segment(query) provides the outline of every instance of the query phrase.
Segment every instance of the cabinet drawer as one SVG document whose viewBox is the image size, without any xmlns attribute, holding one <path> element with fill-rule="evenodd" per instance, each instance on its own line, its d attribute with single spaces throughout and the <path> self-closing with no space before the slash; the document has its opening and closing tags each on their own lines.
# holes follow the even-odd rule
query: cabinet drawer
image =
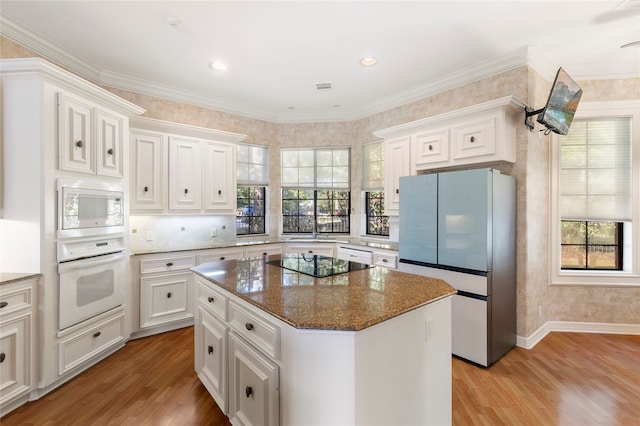
<svg viewBox="0 0 640 426">
<path fill-rule="evenodd" d="M 218 317 L 221 320 L 226 322 L 228 318 L 227 311 L 228 301 L 228 297 L 203 281 L 198 278 L 198 296 L 199 306 Z"/>
<path fill-rule="evenodd" d="M 230 327 L 261 351 L 267 355 L 275 359 L 280 359 L 280 328 L 265 318 L 231 301 L 229 304 L 229 323 Z"/>
<path fill-rule="evenodd" d="M 363 263 L 368 265 L 372 265 L 372 252 L 342 247 L 338 247 L 338 258 L 344 260 Z"/>
<path fill-rule="evenodd" d="M 388 268 L 397 269 L 397 255 L 378 253 L 374 253 L 373 258 L 374 256 L 374 265 Z"/>
<path fill-rule="evenodd" d="M 15 311 L 31 307 L 32 303 L 32 287 L 22 287 L 0 293 L 0 317 Z"/>
<path fill-rule="evenodd" d="M 198 265 L 209 262 L 223 260 L 229 260 L 240 259 L 244 257 L 244 248 L 230 248 L 232 249 L 216 250 L 207 251 L 198 254 L 198 259 L 197 263 Z"/>
<path fill-rule="evenodd" d="M 288 244 L 286 247 L 286 253 L 296 253 L 305 254 L 320 255 L 330 257 L 334 257 L 334 245 L 330 243 L 318 243 L 316 244 L 310 244 L 306 245 L 296 244 Z"/>
<path fill-rule="evenodd" d="M 186 256 L 175 256 L 159 258 L 141 259 L 140 262 L 140 274 L 144 274 L 164 272 L 170 272 L 174 271 L 187 270 L 195 266 L 195 255 L 188 255 Z"/>
<path fill-rule="evenodd" d="M 283 246 L 280 244 L 266 244 L 256 247 L 246 248 L 245 253 L 245 257 L 250 258 L 267 256 L 274 255 L 282 255 L 283 251 Z"/>
<path fill-rule="evenodd" d="M 59 342 L 59 374 L 61 375 L 67 372 L 98 354 L 125 340 L 124 323 L 124 313 L 94 326 L 74 334 Z"/>
</svg>

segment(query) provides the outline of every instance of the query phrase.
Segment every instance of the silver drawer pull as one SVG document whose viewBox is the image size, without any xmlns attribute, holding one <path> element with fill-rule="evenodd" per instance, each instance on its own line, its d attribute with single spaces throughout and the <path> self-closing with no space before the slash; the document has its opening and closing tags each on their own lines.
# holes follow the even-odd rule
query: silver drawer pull
<svg viewBox="0 0 640 426">
<path fill-rule="evenodd" d="M 252 331 L 254 327 L 253 324 L 249 323 L 246 323 L 245 326 L 248 331 Z"/>
</svg>

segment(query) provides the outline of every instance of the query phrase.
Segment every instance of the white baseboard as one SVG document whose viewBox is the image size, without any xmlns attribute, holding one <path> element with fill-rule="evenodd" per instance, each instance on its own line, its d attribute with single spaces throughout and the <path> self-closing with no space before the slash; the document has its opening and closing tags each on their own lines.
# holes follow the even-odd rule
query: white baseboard
<svg viewBox="0 0 640 426">
<path fill-rule="evenodd" d="M 516 346 L 527 349 L 531 349 L 545 337 L 549 332 L 566 332 L 589 333 L 614 334 L 621 334 L 640 335 L 640 324 L 622 324 L 600 323 L 582 322 L 560 321 L 548 321 L 528 337 L 517 336 Z"/>
</svg>

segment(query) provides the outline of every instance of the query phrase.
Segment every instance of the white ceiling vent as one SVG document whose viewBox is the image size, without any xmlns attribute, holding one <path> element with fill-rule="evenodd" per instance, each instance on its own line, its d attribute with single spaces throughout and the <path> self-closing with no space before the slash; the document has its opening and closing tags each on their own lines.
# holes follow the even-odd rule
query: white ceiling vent
<svg viewBox="0 0 640 426">
<path fill-rule="evenodd" d="M 316 85 L 316 89 L 319 91 L 324 91 L 332 89 L 332 83 L 317 83 Z"/>
</svg>

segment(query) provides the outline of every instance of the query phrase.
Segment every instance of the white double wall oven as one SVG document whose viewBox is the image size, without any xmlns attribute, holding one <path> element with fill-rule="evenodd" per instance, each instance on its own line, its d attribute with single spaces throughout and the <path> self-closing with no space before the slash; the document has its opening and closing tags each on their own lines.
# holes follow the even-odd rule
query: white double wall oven
<svg viewBox="0 0 640 426">
<path fill-rule="evenodd" d="M 63 330 L 123 305 L 126 279 L 127 249 L 125 237 L 124 190 L 119 184 L 95 180 L 58 178 L 57 183 L 58 207 L 57 256 L 59 279 L 59 330 Z"/>
</svg>

